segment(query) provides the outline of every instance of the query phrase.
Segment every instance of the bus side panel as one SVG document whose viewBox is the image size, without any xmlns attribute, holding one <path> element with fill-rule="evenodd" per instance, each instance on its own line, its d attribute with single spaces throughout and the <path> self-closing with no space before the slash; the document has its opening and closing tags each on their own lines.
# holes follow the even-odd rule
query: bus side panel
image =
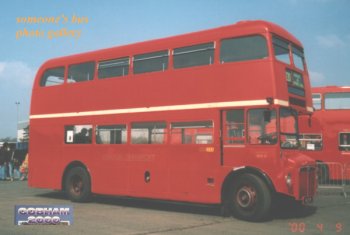
<svg viewBox="0 0 350 235">
<path fill-rule="evenodd" d="M 63 139 L 60 128 L 49 120 L 31 120 L 30 125 L 30 136 L 31 134 L 29 145 L 29 167 L 28 182 L 29 186 L 34 187 L 56 189 L 61 189 L 61 178 L 62 170 L 60 162 L 61 162 L 62 145 Z"/>
<path fill-rule="evenodd" d="M 100 194 L 127 195 L 129 181 L 128 177 L 129 171 L 128 167 L 127 154 L 130 150 L 129 150 L 128 146 L 122 145 L 96 145 L 89 154 L 91 158 L 87 159 L 89 172 L 91 176 L 92 184 L 92 192 Z"/>
<path fill-rule="evenodd" d="M 65 84 L 61 86 L 44 87 L 40 89 L 35 89 L 32 98 L 33 107 L 31 111 L 32 114 L 53 114 L 111 110 L 112 109 L 122 109 L 179 105 L 202 104 L 216 102 L 248 101 L 253 102 L 259 100 L 264 100 L 268 97 L 274 97 L 274 86 L 266 86 L 266 84 L 273 84 L 273 79 L 272 72 L 270 68 L 270 63 L 267 59 L 262 61 L 229 63 L 225 64 L 214 64 L 210 66 L 205 66 L 195 67 L 190 70 L 188 69 L 168 71 L 163 73 L 148 73 L 133 75 L 126 78 L 100 80 L 88 82 Z M 247 84 L 254 84 L 258 89 L 247 89 Z M 287 100 L 288 98 L 281 93 L 277 98 Z M 256 79 L 263 75 L 264 79 Z M 99 95 L 96 91 L 104 92 Z M 163 79 L 165 75 L 168 79 Z M 65 98 L 61 98 L 63 93 Z M 46 101 L 50 98 L 50 102 Z"/>
<path fill-rule="evenodd" d="M 193 201 L 207 203 L 219 203 L 221 195 L 220 194 L 222 178 L 218 173 L 220 165 L 220 149 L 216 146 L 220 145 L 176 145 L 169 147 L 169 154 L 171 154 L 168 161 L 169 169 L 169 191 L 174 200 L 187 201 Z"/>
</svg>

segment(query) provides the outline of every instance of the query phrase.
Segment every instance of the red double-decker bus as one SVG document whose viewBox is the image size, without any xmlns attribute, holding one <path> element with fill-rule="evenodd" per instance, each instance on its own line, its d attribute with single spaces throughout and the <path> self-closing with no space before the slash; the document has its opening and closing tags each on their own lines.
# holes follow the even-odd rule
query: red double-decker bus
<svg viewBox="0 0 350 235">
<path fill-rule="evenodd" d="M 332 86 L 326 86 L 324 87 L 316 87 L 312 88 L 312 98 L 315 111 L 311 117 L 301 117 L 300 125 L 301 141 L 303 147 L 309 156 L 320 162 L 320 182 L 330 182 L 330 180 L 335 180 L 350 179 L 350 173 L 345 171 L 350 169 L 350 87 Z M 334 167 L 331 166 L 332 163 Z"/>
<path fill-rule="evenodd" d="M 215 204 L 221 204 L 224 211 L 232 212 L 238 218 L 249 220 L 261 220 L 269 214 L 273 195 L 284 194 L 301 201 L 312 199 L 315 193 L 315 161 L 298 152 L 298 115 L 311 113 L 312 107 L 309 80 L 301 43 L 292 35 L 282 28 L 272 23 L 261 21 L 247 21 L 223 27 L 177 36 L 53 59 L 43 64 L 38 72 L 33 86 L 30 119 L 30 163 L 29 186 L 64 190 L 72 201 L 85 201 L 92 193 Z"/>
</svg>

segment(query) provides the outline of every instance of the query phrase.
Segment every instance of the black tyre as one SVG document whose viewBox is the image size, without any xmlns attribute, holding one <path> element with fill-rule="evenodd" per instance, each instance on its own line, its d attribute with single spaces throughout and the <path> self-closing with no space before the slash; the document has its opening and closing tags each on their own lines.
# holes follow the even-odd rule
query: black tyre
<svg viewBox="0 0 350 235">
<path fill-rule="evenodd" d="M 271 209 L 271 192 L 263 180 L 256 176 L 251 174 L 244 174 L 233 180 L 229 194 L 229 202 L 230 208 L 233 214 L 236 218 L 245 220 L 250 221 L 261 221 L 266 220 L 269 216 Z"/>
<path fill-rule="evenodd" d="M 76 167 L 69 170 L 65 177 L 65 191 L 69 199 L 74 202 L 85 202 L 89 200 L 91 193 L 91 184 L 90 177 L 86 169 L 82 167 Z"/>
</svg>

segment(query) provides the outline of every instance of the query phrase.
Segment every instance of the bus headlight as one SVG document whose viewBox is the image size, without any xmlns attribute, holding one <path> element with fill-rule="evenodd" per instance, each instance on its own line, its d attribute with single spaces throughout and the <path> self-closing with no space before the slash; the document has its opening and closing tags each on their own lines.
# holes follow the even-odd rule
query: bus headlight
<svg viewBox="0 0 350 235">
<path fill-rule="evenodd" d="M 290 173 L 287 173 L 289 174 L 285 176 L 286 183 L 289 189 L 293 188 L 292 187 L 292 177 Z"/>
</svg>

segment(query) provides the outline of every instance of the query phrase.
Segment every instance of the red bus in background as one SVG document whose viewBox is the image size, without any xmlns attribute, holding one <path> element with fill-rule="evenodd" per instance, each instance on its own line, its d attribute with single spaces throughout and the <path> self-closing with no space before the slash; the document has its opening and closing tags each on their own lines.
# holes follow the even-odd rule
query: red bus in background
<svg viewBox="0 0 350 235">
<path fill-rule="evenodd" d="M 339 180 L 345 177 L 349 180 L 350 178 L 350 172 L 345 172 L 350 170 L 350 87 L 330 86 L 323 87 L 316 87 L 312 88 L 312 98 L 315 111 L 311 117 L 302 117 L 300 123 L 301 143 L 303 148 L 307 151 L 307 155 L 324 164 L 320 164 L 320 182 L 328 182 L 331 180 Z M 337 163 L 337 167 L 333 168 L 328 163 Z M 339 171 L 345 171 L 342 173 Z"/>
<path fill-rule="evenodd" d="M 72 201 L 86 201 L 92 193 L 214 204 L 221 204 L 224 212 L 231 212 L 238 218 L 255 221 L 265 218 L 269 213 L 273 196 L 277 194 L 287 195 L 299 201 L 312 200 L 316 187 L 316 166 L 314 160 L 298 152 L 298 115 L 309 115 L 312 109 L 309 79 L 301 43 L 295 37 L 279 26 L 265 21 L 247 21 L 223 27 L 192 33 L 53 59 L 43 64 L 36 75 L 32 93 L 30 121 L 30 163 L 29 186 L 64 190 Z"/>
</svg>

